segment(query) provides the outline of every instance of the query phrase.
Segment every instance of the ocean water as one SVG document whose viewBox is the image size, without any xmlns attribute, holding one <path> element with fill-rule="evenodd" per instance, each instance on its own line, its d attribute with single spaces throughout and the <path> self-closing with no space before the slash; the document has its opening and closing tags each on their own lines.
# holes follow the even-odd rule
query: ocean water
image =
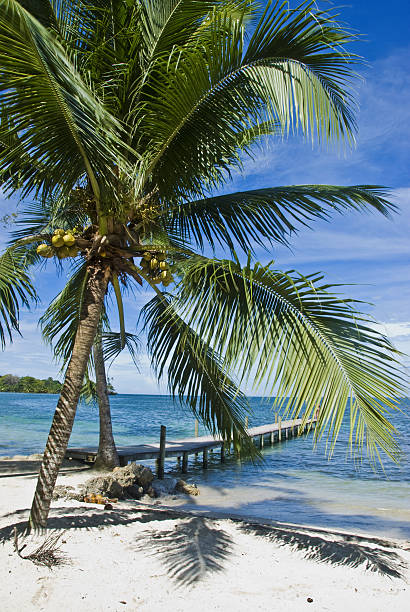
<svg viewBox="0 0 410 612">
<path fill-rule="evenodd" d="M 255 464 L 250 461 L 239 462 L 233 455 L 228 456 L 225 464 L 220 463 L 218 451 L 210 455 L 209 470 L 202 470 L 200 457 L 196 460 L 190 456 L 189 473 L 184 477 L 187 481 L 197 483 L 202 493 L 196 498 L 183 498 L 178 503 L 187 509 L 210 511 L 303 524 L 310 524 L 338 529 L 356 530 L 394 537 L 410 539 L 410 404 L 402 403 L 403 412 L 396 415 L 395 422 L 404 455 L 399 466 L 386 459 L 383 470 L 374 471 L 366 459 L 359 467 L 347 454 L 347 428 L 342 429 L 333 458 L 328 461 L 323 443 L 313 450 L 313 435 L 290 439 L 272 447 L 266 446 L 263 452 L 263 463 Z M 119 394 L 110 398 L 115 439 L 118 445 L 136 444 L 141 442 L 159 440 L 160 424 L 167 425 L 167 438 L 172 439 L 194 435 L 194 419 L 187 408 L 175 404 L 166 396 L 131 395 Z M 43 452 L 57 399 L 56 395 L 0 393 L 0 456 Z M 79 405 L 70 445 L 98 445 L 98 409 L 92 405 Z M 251 398 L 250 402 L 253 412 L 249 420 L 250 427 L 274 421 L 270 405 L 259 398 Z M 178 474 L 175 460 L 168 460 L 165 468 L 172 474 Z M 207 433 L 200 427 L 200 435 Z"/>
</svg>

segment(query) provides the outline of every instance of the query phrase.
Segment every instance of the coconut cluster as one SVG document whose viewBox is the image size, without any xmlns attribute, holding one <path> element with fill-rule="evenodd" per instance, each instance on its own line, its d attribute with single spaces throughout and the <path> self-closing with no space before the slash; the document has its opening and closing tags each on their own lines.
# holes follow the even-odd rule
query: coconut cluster
<svg viewBox="0 0 410 612">
<path fill-rule="evenodd" d="M 140 263 L 142 269 L 150 278 L 154 284 L 162 283 L 166 288 L 174 280 L 169 265 L 166 260 L 166 251 L 160 251 L 154 253 L 146 252 L 144 253 Z"/>
<path fill-rule="evenodd" d="M 56 229 L 52 237 L 50 245 L 44 243 L 39 245 L 37 248 L 37 253 L 44 258 L 50 258 L 56 255 L 60 260 L 68 257 L 76 257 L 79 251 L 76 245 L 76 240 L 74 234 L 78 232 L 77 227 L 72 230 Z"/>
</svg>

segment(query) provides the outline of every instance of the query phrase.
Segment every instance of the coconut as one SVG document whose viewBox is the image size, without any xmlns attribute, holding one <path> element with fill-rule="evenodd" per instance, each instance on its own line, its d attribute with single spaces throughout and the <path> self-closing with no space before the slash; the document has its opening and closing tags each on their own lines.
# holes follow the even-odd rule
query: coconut
<svg viewBox="0 0 410 612">
<path fill-rule="evenodd" d="M 63 237 L 65 234 L 66 233 L 64 229 L 56 229 L 54 232 L 55 235 L 58 236 L 59 236 Z"/>
<path fill-rule="evenodd" d="M 57 248 L 65 246 L 64 245 L 64 240 L 62 236 L 58 235 L 54 235 L 52 238 L 52 242 L 53 246 Z"/>
<path fill-rule="evenodd" d="M 152 258 L 152 257 L 151 253 L 147 252 L 146 251 L 143 255 L 143 259 L 146 261 L 150 261 Z"/>
<path fill-rule="evenodd" d="M 67 246 L 63 246 L 57 250 L 57 255 L 59 259 L 61 259 L 66 258 L 70 256 L 69 248 Z"/>
<path fill-rule="evenodd" d="M 52 257 L 54 255 L 54 251 L 52 247 L 44 243 L 38 246 L 36 250 L 37 254 L 38 254 L 43 257 L 48 258 Z"/>
<path fill-rule="evenodd" d="M 158 267 L 158 261 L 155 257 L 150 260 L 150 265 L 151 269 L 154 269 Z"/>
<path fill-rule="evenodd" d="M 161 279 L 163 280 L 169 278 L 168 272 L 166 271 L 162 271 L 160 274 Z"/>
<path fill-rule="evenodd" d="M 167 270 L 169 268 L 168 264 L 164 261 L 160 261 L 159 266 L 161 270 Z"/>
<path fill-rule="evenodd" d="M 73 246 L 75 244 L 75 240 L 74 236 L 70 233 L 68 233 L 63 236 L 64 244 L 69 247 Z"/>
</svg>

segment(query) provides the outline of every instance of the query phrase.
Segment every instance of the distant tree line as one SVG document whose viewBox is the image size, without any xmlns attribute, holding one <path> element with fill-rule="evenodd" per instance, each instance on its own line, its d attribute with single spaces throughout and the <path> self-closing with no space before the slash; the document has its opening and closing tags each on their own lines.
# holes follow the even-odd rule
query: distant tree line
<svg viewBox="0 0 410 612">
<path fill-rule="evenodd" d="M 19 377 L 11 374 L 0 376 L 0 392 L 41 393 L 52 393 L 59 394 L 61 390 L 61 382 L 50 377 L 46 379 L 39 379 L 29 376 Z M 109 395 L 115 395 L 116 391 L 110 381 L 107 385 Z M 93 390 L 96 385 L 91 380 Z M 95 389 L 92 394 L 95 395 Z"/>
<path fill-rule="evenodd" d="M 19 377 L 11 374 L 0 376 L 0 392 L 10 392 L 33 393 L 53 393 L 57 394 L 60 393 L 61 387 L 61 382 L 50 377 L 49 378 L 40 380 L 30 376 Z"/>
</svg>

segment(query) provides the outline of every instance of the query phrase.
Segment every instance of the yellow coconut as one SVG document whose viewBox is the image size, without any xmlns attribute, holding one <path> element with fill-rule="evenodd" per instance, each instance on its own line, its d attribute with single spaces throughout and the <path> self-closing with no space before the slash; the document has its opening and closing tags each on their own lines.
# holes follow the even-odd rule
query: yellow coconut
<svg viewBox="0 0 410 612">
<path fill-rule="evenodd" d="M 48 258 L 52 257 L 54 255 L 54 251 L 52 247 L 44 243 L 38 246 L 36 250 L 37 254 L 38 254 L 43 257 Z"/>
<path fill-rule="evenodd" d="M 54 235 L 52 238 L 52 242 L 53 246 L 57 248 L 62 247 L 65 245 L 64 240 L 62 236 L 60 235 Z"/>
<path fill-rule="evenodd" d="M 169 268 L 168 264 L 164 261 L 160 261 L 159 266 L 161 270 L 167 270 Z"/>
<path fill-rule="evenodd" d="M 64 229 L 56 229 L 54 232 L 55 235 L 58 236 L 62 236 L 62 238 L 65 234 L 66 233 Z"/>
<path fill-rule="evenodd" d="M 75 240 L 74 236 L 70 233 L 68 233 L 63 236 L 64 244 L 69 247 L 73 246 L 75 244 Z"/>
<path fill-rule="evenodd" d="M 158 267 L 158 260 L 156 258 L 152 258 L 150 261 L 150 265 L 151 269 L 154 269 Z"/>
<path fill-rule="evenodd" d="M 149 261 L 153 258 L 152 257 L 151 253 L 147 252 L 146 251 L 143 255 L 143 259 L 147 261 Z"/>
</svg>

